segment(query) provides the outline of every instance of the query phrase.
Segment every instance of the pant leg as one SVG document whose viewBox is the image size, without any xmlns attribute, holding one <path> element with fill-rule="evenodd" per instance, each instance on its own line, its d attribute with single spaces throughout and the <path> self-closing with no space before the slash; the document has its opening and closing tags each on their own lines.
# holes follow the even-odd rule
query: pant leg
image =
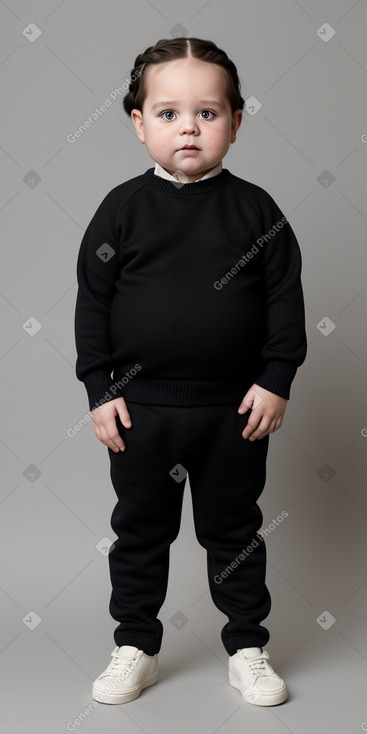
<svg viewBox="0 0 367 734">
<path fill-rule="evenodd" d="M 222 642 L 229 655 L 234 654 L 238 648 L 265 645 L 270 637 L 268 630 L 259 623 L 270 613 L 271 598 L 265 582 L 266 568 L 266 552 L 265 543 L 257 533 L 262 524 L 263 516 L 257 501 L 265 485 L 269 436 L 250 442 L 241 435 L 251 413 L 250 409 L 244 416 L 237 413 L 238 404 L 231 405 L 190 408 L 189 419 L 189 475 L 196 535 L 200 544 L 207 550 L 207 566 L 210 591 L 215 606 L 230 618 L 221 631 Z"/>
<path fill-rule="evenodd" d="M 185 409 L 168 406 L 147 405 L 126 401 L 132 422 L 132 428 L 126 429 L 117 416 L 116 421 L 126 447 L 125 451 L 117 453 L 108 448 L 110 460 L 110 475 L 118 500 L 111 517 L 111 527 L 118 537 L 109 555 L 109 561 L 112 590 L 109 608 L 110 614 L 119 624 L 114 632 L 115 643 L 119 646 L 127 644 L 136 646 L 152 656 L 160 650 L 164 627 L 157 616 L 166 596 L 168 580 L 170 544 L 177 538 L 180 526 L 184 488 L 187 474 L 171 476 L 170 471 L 178 464 L 186 466 L 187 417 Z"/>
</svg>

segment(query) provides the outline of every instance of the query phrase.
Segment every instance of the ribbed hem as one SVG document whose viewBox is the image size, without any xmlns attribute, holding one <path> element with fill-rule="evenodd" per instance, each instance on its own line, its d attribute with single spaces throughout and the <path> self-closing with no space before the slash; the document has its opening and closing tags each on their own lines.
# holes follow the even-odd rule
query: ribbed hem
<svg viewBox="0 0 367 734">
<path fill-rule="evenodd" d="M 112 400 L 122 396 L 121 390 L 117 387 L 116 383 L 105 370 L 94 370 L 87 375 L 83 380 L 87 391 L 90 410 Z"/>
<path fill-rule="evenodd" d="M 236 381 L 190 380 L 179 380 L 162 378 L 146 379 L 134 377 L 120 388 L 115 384 L 119 381 L 116 375 L 114 381 L 106 370 L 94 370 L 83 379 L 88 396 L 90 410 L 111 400 L 122 397 L 132 402 L 154 404 L 184 406 L 216 405 L 241 402 L 246 393 L 254 383 L 288 400 L 290 396 L 290 387 L 298 368 L 294 365 L 287 362 L 269 361 L 261 375 L 256 378 L 252 376 L 247 380 Z"/>
<path fill-rule="evenodd" d="M 143 175 L 149 184 L 151 184 L 158 188 L 167 192 L 174 193 L 181 195 L 195 194 L 205 193 L 211 191 L 227 184 L 233 180 L 233 175 L 228 169 L 224 168 L 216 175 L 209 178 L 190 183 L 182 183 L 177 180 L 177 183 L 159 176 L 154 173 L 155 168 L 154 167 L 147 169 Z"/>
<path fill-rule="evenodd" d="M 253 381 L 254 383 L 288 400 L 290 396 L 290 387 L 298 368 L 293 364 L 287 362 L 275 361 L 269 361 L 261 375 Z"/>
<path fill-rule="evenodd" d="M 240 403 L 252 383 L 241 382 L 241 384 L 232 382 L 191 380 L 157 379 L 144 379 L 134 377 L 121 389 L 121 393 L 126 400 L 131 402 L 178 406 L 193 406 L 218 405 L 236 402 Z"/>
</svg>

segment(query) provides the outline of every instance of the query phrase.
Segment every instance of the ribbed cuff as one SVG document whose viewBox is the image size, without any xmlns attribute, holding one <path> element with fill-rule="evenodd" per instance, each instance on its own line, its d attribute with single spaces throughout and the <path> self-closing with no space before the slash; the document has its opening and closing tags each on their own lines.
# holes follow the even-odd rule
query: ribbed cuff
<svg viewBox="0 0 367 734">
<path fill-rule="evenodd" d="M 83 380 L 88 396 L 90 410 L 91 410 L 105 403 L 122 396 L 121 390 L 117 387 L 116 383 L 105 370 L 94 370 L 87 375 Z"/>
<path fill-rule="evenodd" d="M 287 362 L 279 361 L 269 361 L 266 365 L 264 370 L 259 377 L 254 380 L 254 383 L 288 400 L 290 396 L 290 388 L 293 380 L 298 369 L 296 365 Z"/>
</svg>

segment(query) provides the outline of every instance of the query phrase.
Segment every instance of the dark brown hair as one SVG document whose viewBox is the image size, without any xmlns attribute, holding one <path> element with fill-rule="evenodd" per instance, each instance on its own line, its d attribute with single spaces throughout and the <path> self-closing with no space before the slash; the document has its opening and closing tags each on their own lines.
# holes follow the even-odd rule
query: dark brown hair
<svg viewBox="0 0 367 734">
<path fill-rule="evenodd" d="M 134 108 L 142 111 L 147 92 L 145 82 L 146 70 L 149 64 L 156 64 L 191 57 L 204 61 L 220 65 L 226 70 L 228 82 L 227 87 L 227 95 L 233 112 L 238 109 L 243 109 L 245 101 L 241 95 L 241 87 L 235 64 L 229 58 L 225 51 L 217 47 L 214 42 L 193 37 L 181 37 L 172 39 L 161 39 L 154 46 L 150 46 L 142 53 L 137 56 L 130 77 L 129 91 L 122 100 L 123 110 L 130 116 Z"/>
</svg>

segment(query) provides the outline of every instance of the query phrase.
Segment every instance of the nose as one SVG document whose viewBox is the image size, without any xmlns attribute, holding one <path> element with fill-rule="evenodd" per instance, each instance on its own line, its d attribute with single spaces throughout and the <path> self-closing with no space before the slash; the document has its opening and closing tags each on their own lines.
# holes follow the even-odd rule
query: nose
<svg viewBox="0 0 367 734">
<path fill-rule="evenodd" d="M 186 115 L 181 121 L 180 129 L 180 133 L 185 133 L 192 134 L 198 131 L 198 127 L 197 122 L 195 116 L 190 115 Z"/>
</svg>

